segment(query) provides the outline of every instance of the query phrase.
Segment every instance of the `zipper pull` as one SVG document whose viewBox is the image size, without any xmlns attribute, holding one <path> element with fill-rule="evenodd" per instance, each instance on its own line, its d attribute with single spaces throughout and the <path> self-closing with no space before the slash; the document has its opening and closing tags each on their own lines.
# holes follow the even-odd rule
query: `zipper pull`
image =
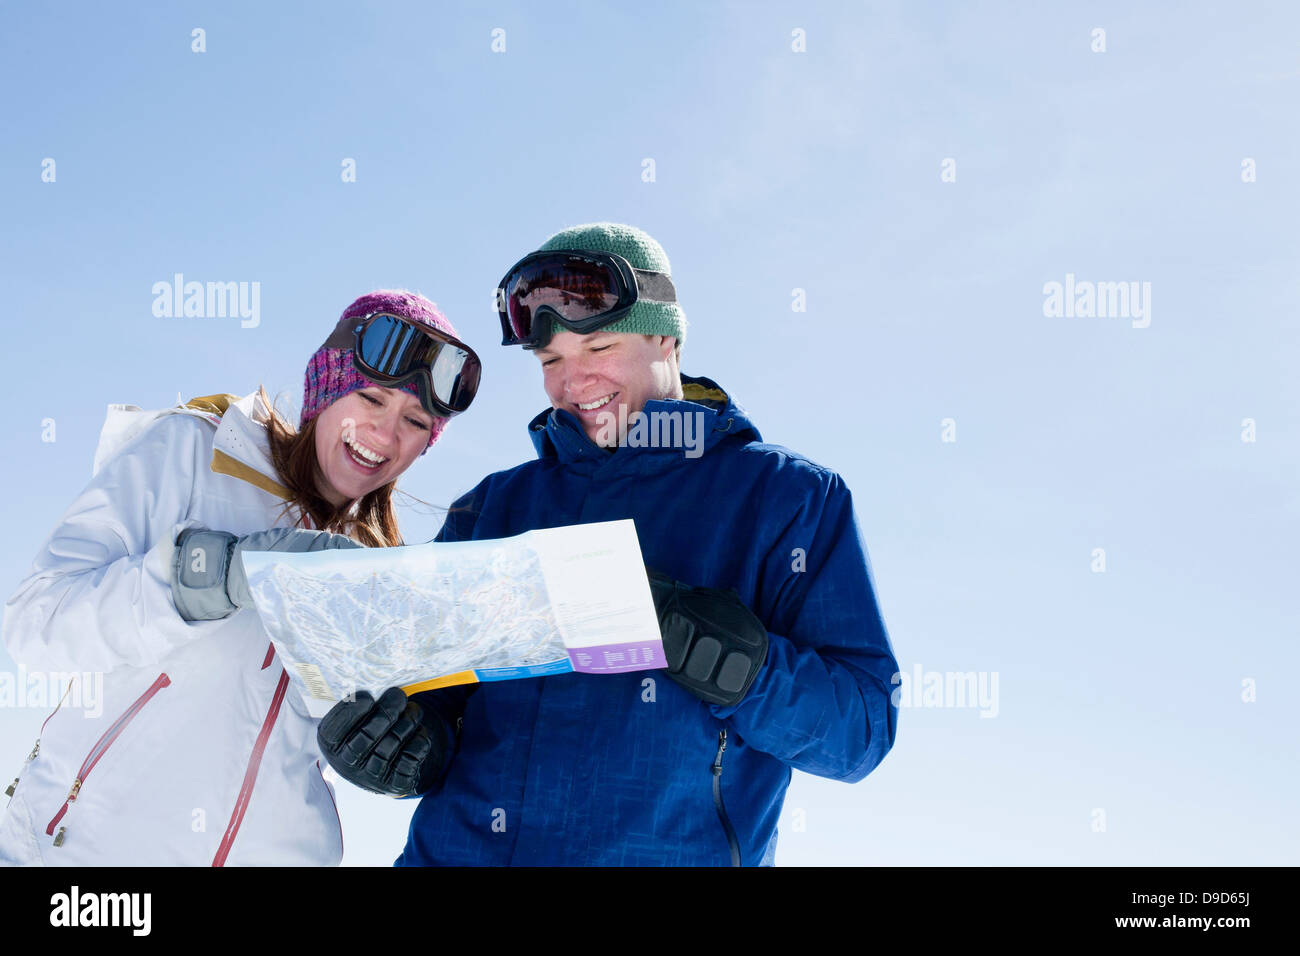
<svg viewBox="0 0 1300 956">
<path fill-rule="evenodd" d="M 40 738 L 38 737 L 32 750 L 26 758 L 22 769 L 24 771 L 29 763 L 35 759 L 39 752 L 40 746 Z M 19 782 L 22 770 L 20 776 L 14 778 L 13 782 L 8 786 L 5 792 L 6 797 L 12 798 Z"/>
<path fill-rule="evenodd" d="M 726 746 L 727 731 L 724 727 L 719 734 L 719 745 L 715 759 L 712 767 L 712 771 L 715 776 L 720 776 L 722 771 L 722 759 Z"/>
<path fill-rule="evenodd" d="M 82 779 L 76 778 L 68 794 L 66 805 L 69 810 L 76 799 L 76 798 L 82 783 Z M 65 840 L 67 826 L 65 825 L 59 827 L 53 841 L 53 846 L 58 847 L 62 846 Z"/>
</svg>

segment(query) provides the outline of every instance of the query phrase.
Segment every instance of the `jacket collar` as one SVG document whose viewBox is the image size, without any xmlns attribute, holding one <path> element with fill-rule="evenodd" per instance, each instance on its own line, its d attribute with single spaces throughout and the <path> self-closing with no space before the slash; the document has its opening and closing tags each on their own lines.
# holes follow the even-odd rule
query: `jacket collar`
<svg viewBox="0 0 1300 956">
<path fill-rule="evenodd" d="M 214 411 L 221 416 L 213 447 L 212 471 L 242 479 L 281 499 L 288 499 L 291 493 L 278 481 L 278 474 L 271 459 L 267 428 L 271 413 L 257 392 L 241 398 L 230 395 L 209 396 L 186 403 L 188 407 Z"/>
<path fill-rule="evenodd" d="M 554 458 L 566 464 L 585 461 L 600 465 L 605 463 L 660 460 L 667 462 L 683 455 L 682 447 L 666 448 L 622 446 L 612 454 L 594 443 L 586 434 L 579 420 L 569 412 L 551 408 L 538 413 L 529 423 L 529 434 L 540 459 Z M 651 400 L 646 403 L 644 412 L 698 414 L 703 427 L 702 453 L 706 453 L 724 439 L 734 435 L 745 435 L 748 440 L 761 441 L 761 435 L 745 413 L 716 382 L 708 378 L 682 375 L 683 400 Z"/>
</svg>

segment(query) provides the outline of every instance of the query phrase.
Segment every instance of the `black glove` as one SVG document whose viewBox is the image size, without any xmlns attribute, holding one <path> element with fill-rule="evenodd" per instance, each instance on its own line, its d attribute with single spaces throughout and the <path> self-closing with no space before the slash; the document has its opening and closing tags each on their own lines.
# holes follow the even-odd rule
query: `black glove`
<svg viewBox="0 0 1300 956">
<path fill-rule="evenodd" d="M 191 528 L 182 532 L 177 540 L 171 568 L 171 587 L 174 603 L 182 618 L 188 621 L 219 620 L 252 603 L 242 559 L 244 551 L 312 552 L 330 549 L 357 548 L 362 546 L 344 535 L 321 531 L 281 527 L 240 537 L 223 531 Z"/>
<path fill-rule="evenodd" d="M 705 702 L 730 706 L 743 699 L 766 660 L 769 640 L 766 629 L 735 591 L 685 585 L 654 571 L 649 571 L 651 591 L 657 610 L 670 678 Z"/>
<path fill-rule="evenodd" d="M 377 701 L 366 691 L 357 692 L 355 701 L 338 702 L 322 719 L 317 729 L 317 740 L 329 763 L 342 778 L 361 788 L 372 792 L 396 796 L 419 795 L 432 788 L 441 775 L 453 745 L 441 716 L 409 699 L 400 687 L 388 688 Z"/>
</svg>

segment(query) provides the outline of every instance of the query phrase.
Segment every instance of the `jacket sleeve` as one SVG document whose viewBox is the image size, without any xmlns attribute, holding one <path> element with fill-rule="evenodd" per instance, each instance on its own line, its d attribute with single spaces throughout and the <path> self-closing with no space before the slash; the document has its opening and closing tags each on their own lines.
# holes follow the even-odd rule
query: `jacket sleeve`
<svg viewBox="0 0 1300 956">
<path fill-rule="evenodd" d="M 38 553 L 30 573 L 4 607 L 3 640 L 13 658 L 32 668 L 108 672 L 120 666 L 146 666 L 222 622 L 188 623 L 175 610 L 170 591 L 170 566 L 177 534 L 196 523 L 188 518 L 196 473 L 209 467 L 213 429 L 201 420 L 186 414 L 165 415 L 105 463 L 69 508 Z"/>
<path fill-rule="evenodd" d="M 761 607 L 752 608 L 770 630 L 768 658 L 743 701 L 730 707 L 709 704 L 715 716 L 726 720 L 748 744 L 806 772 L 848 782 L 861 780 L 882 761 L 895 740 L 898 711 L 890 694 L 898 668 L 878 606 L 869 563 L 853 512 L 851 495 L 838 474 L 817 469 L 815 486 L 804 494 L 802 505 L 764 561 L 760 586 Z"/>
</svg>

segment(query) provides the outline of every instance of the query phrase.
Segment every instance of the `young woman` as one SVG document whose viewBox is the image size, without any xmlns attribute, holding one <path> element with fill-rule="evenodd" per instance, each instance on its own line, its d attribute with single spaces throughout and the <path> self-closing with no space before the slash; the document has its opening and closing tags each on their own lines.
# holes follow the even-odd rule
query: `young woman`
<svg viewBox="0 0 1300 956">
<path fill-rule="evenodd" d="M 31 669 L 78 673 L 76 680 L 102 681 L 102 717 L 64 704 L 50 716 L 11 791 L 12 798 L 0 822 L 0 863 L 63 865 L 339 864 L 342 856 L 341 832 L 331 788 L 322 777 L 315 727 L 250 602 L 240 555 L 245 550 L 299 551 L 401 544 L 392 499 L 395 481 L 438 437 L 451 416 L 467 408 L 478 385 L 479 361 L 433 304 L 416 294 L 383 290 L 360 298 L 345 310 L 335 330 L 308 363 L 300 424 L 296 432 L 271 408 L 264 389 L 244 397 L 214 396 L 161 412 L 110 415 L 92 481 L 62 519 L 36 558 L 34 569 L 5 608 L 4 640 L 13 658 Z"/>
</svg>

